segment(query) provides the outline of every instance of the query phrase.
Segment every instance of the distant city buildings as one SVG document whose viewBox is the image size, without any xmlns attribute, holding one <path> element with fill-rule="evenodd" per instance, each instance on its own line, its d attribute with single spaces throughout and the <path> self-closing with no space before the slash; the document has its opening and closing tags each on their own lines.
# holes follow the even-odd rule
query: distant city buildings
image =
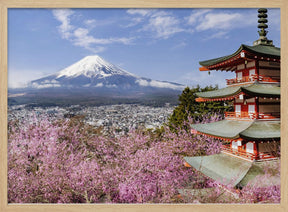
<svg viewBox="0 0 288 212">
<path fill-rule="evenodd" d="M 68 107 L 51 107 L 43 108 L 39 107 L 29 108 L 24 105 L 10 106 L 8 109 L 8 121 L 17 120 L 31 120 L 35 116 L 39 116 L 44 115 L 50 120 L 55 120 L 60 119 L 71 118 L 78 115 L 84 115 L 84 122 L 96 128 L 101 128 L 101 133 L 106 134 L 112 131 L 120 135 L 126 134 L 129 130 L 142 128 L 153 129 L 161 126 L 167 121 L 169 116 L 173 113 L 174 107 L 167 105 L 164 107 L 157 107 L 145 106 L 133 104 L 122 104 L 120 105 L 109 105 L 93 107 L 86 107 L 75 105 Z"/>
</svg>

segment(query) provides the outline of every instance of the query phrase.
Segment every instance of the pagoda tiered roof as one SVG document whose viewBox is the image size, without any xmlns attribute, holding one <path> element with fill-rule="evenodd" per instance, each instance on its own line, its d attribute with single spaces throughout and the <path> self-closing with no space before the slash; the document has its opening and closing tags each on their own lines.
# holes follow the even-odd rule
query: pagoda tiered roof
<svg viewBox="0 0 288 212">
<path fill-rule="evenodd" d="M 242 44 L 238 49 L 237 51 L 232 54 L 213 59 L 202 61 L 198 63 L 204 67 L 200 67 L 200 71 L 216 70 L 235 71 L 238 64 L 242 64 L 246 60 L 253 60 L 258 59 L 265 60 L 273 62 L 280 62 L 280 48 L 276 47 L 272 45 L 265 45 L 261 44 L 253 46 L 250 46 Z"/>
<path fill-rule="evenodd" d="M 259 140 L 263 141 L 268 140 L 280 140 L 280 121 L 266 121 L 260 120 L 262 121 L 255 121 L 245 130 L 239 133 L 239 136 L 244 139 L 249 140 Z"/>
<path fill-rule="evenodd" d="M 280 120 L 275 121 L 267 120 L 227 120 L 226 119 L 221 121 L 211 123 L 201 124 L 192 124 L 191 127 L 194 133 L 206 135 L 224 140 L 235 140 L 240 138 L 244 139 L 265 141 L 266 140 L 280 140 Z"/>
<path fill-rule="evenodd" d="M 219 153 L 221 154 L 217 154 L 206 156 L 188 157 L 184 157 L 184 160 L 191 166 L 205 175 L 212 179 L 225 185 L 244 187 L 249 183 L 251 183 L 255 186 L 260 187 L 265 187 L 273 185 L 280 185 L 280 176 L 272 176 L 267 180 L 259 181 L 257 176 L 266 174 L 263 170 L 265 166 L 274 164 L 278 161 L 267 161 L 264 163 L 255 163 L 234 157 L 228 155 L 223 153 Z"/>
<path fill-rule="evenodd" d="M 259 39 L 253 42 L 253 46 L 248 46 L 243 44 L 232 54 L 212 59 L 199 62 L 202 67 L 199 68 L 200 71 L 221 70 L 219 71 L 236 71 L 236 78 L 226 80 L 228 87 L 216 90 L 196 93 L 197 97 L 196 102 L 221 101 L 234 100 L 235 111 L 225 112 L 225 119 L 217 122 L 202 124 L 194 124 L 190 125 L 192 134 L 204 135 L 224 141 L 221 147 L 221 153 L 207 156 L 185 157 L 185 166 L 192 167 L 207 176 L 219 182 L 224 185 L 232 185 L 240 188 L 250 183 L 257 185 L 258 181 L 256 177 L 264 174 L 263 167 L 266 165 L 257 162 L 260 161 L 272 162 L 279 156 L 276 154 L 278 145 L 280 145 L 281 128 L 280 117 L 280 97 L 281 93 L 280 84 L 280 48 L 274 46 L 273 41 L 267 39 L 267 9 L 261 7 L 258 11 L 258 27 Z M 273 180 L 272 184 L 280 185 L 280 177 L 272 177 L 268 178 Z M 267 185 L 260 185 L 264 187 Z"/>
<path fill-rule="evenodd" d="M 194 168 L 210 178 L 219 182 L 225 185 L 229 185 L 236 186 L 245 176 L 251 167 L 252 163 L 248 161 L 243 160 L 221 153 L 207 156 L 188 157 L 184 157 L 185 161 Z"/>
<path fill-rule="evenodd" d="M 199 98 L 195 99 L 199 102 L 212 101 L 220 101 L 233 99 L 243 93 L 253 97 L 263 97 L 276 98 L 280 98 L 280 93 L 281 93 L 279 84 L 267 84 L 255 82 L 255 83 L 251 84 L 241 85 L 226 87 L 224 88 L 211 91 L 203 92 L 196 93 L 196 94 Z"/>
</svg>

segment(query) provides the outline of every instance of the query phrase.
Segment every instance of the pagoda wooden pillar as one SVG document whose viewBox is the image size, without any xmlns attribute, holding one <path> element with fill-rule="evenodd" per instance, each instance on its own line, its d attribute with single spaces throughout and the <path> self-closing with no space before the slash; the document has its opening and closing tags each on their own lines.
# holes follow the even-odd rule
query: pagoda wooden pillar
<svg viewBox="0 0 288 212">
<path fill-rule="evenodd" d="M 255 114 L 256 112 L 255 116 L 256 114 L 255 118 L 258 119 L 259 119 L 259 97 L 254 97 L 255 99 Z"/>
<path fill-rule="evenodd" d="M 259 79 L 259 72 L 260 74 L 259 65 L 259 60 L 255 60 L 255 74 L 257 75 L 257 79 Z"/>
</svg>

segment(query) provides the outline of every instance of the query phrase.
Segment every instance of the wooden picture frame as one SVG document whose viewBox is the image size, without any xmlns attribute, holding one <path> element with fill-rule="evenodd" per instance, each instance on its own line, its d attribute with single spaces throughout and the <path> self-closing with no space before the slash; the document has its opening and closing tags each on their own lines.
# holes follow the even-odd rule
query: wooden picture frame
<svg viewBox="0 0 288 212">
<path fill-rule="evenodd" d="M 287 23 L 288 17 L 288 5 L 287 1 L 281 0 L 253 0 L 249 1 L 235 0 L 220 0 L 216 1 L 208 0 L 134 0 L 124 0 L 120 1 L 114 0 L 56 0 L 52 1 L 46 0 L 0 0 L 0 19 L 1 23 L 0 40 L 0 49 L 1 53 L 0 62 L 0 131 L 1 138 L 0 145 L 0 212 L 21 211 L 27 211 L 31 212 L 38 211 L 107 211 L 160 211 L 202 211 L 259 211 L 263 212 L 267 211 L 288 211 L 288 169 L 287 165 L 288 161 L 288 145 L 286 141 L 288 132 L 288 112 L 287 108 L 288 102 L 288 31 Z M 247 205 L 241 204 L 237 205 L 231 204 L 130 204 L 8 204 L 7 197 L 7 92 L 8 88 L 7 77 L 7 50 L 7 38 L 7 14 L 9 8 L 260 8 L 258 7 L 271 8 L 281 8 L 281 55 L 282 59 L 281 68 L 281 93 L 282 97 L 281 110 L 281 169 L 281 204 L 255 204 Z"/>
</svg>

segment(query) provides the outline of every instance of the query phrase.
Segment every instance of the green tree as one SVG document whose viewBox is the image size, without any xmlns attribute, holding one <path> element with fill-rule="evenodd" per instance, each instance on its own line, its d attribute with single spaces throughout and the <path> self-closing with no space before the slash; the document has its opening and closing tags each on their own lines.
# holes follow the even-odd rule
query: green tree
<svg viewBox="0 0 288 212">
<path fill-rule="evenodd" d="M 181 128 L 183 127 L 184 121 L 188 121 L 188 116 L 190 116 L 195 120 L 201 120 L 202 115 L 211 115 L 215 113 L 220 113 L 224 114 L 224 111 L 230 110 L 230 106 L 228 106 L 227 102 L 223 101 L 211 102 L 196 102 L 196 98 L 198 98 L 199 97 L 195 94 L 198 92 L 202 92 L 216 90 L 218 89 L 218 86 L 207 86 L 201 89 L 199 85 L 198 84 L 195 88 L 191 88 L 187 87 L 183 90 L 181 95 L 179 97 L 179 104 L 174 110 L 171 116 L 170 116 L 168 124 L 170 128 L 180 127 Z"/>
</svg>

